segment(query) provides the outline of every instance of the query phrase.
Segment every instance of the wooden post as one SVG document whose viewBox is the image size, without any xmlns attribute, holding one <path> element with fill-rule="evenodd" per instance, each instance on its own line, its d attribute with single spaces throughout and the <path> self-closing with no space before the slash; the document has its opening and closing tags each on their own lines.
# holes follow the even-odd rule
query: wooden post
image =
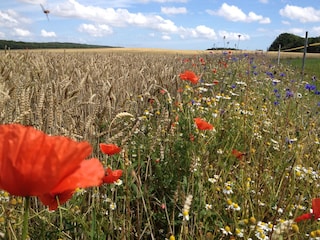
<svg viewBox="0 0 320 240">
<path fill-rule="evenodd" d="M 306 31 L 305 38 L 304 50 L 302 62 L 302 81 L 304 77 L 305 61 L 307 51 L 308 43 L 308 31 Z"/>
<path fill-rule="evenodd" d="M 281 44 L 279 44 L 278 51 L 278 66 L 280 63 L 280 54 L 281 48 Z"/>
</svg>

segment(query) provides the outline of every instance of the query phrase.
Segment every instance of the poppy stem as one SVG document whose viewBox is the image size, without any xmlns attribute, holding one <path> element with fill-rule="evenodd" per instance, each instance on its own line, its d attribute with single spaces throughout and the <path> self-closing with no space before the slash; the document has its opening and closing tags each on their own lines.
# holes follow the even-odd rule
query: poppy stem
<svg viewBox="0 0 320 240">
<path fill-rule="evenodd" d="M 26 240 L 28 235 L 28 231 L 29 217 L 30 200 L 30 197 L 28 196 L 25 197 L 24 206 L 23 223 L 22 236 L 21 240 Z"/>
</svg>

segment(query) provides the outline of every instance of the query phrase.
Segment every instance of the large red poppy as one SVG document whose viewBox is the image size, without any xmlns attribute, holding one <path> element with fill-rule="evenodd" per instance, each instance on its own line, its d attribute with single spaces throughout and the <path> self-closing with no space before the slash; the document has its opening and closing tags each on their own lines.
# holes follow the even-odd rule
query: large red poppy
<svg viewBox="0 0 320 240">
<path fill-rule="evenodd" d="M 66 190 L 66 191 L 59 193 L 47 193 L 40 196 L 39 197 L 40 200 L 43 204 L 48 206 L 49 208 L 49 210 L 55 210 L 59 207 L 58 206 L 63 204 L 69 200 L 72 196 L 75 190 Z"/>
<path fill-rule="evenodd" d="M 114 144 L 112 144 L 100 143 L 100 148 L 101 152 L 105 154 L 110 155 L 119 154 L 117 153 L 121 152 L 121 148 Z"/>
<path fill-rule="evenodd" d="M 187 80 L 194 84 L 197 84 L 199 80 L 199 77 L 197 76 L 196 75 L 194 72 L 186 70 L 186 71 L 182 73 L 179 75 L 180 79 L 185 80 Z"/>
<path fill-rule="evenodd" d="M 99 172 L 97 174 L 97 166 L 101 162 L 97 159 L 93 158 L 93 159 L 82 161 L 80 167 L 73 173 L 62 181 L 49 192 L 39 196 L 42 203 L 48 206 L 50 210 L 55 210 L 58 206 L 63 204 L 71 198 L 76 188 L 84 188 L 92 186 L 99 186 L 103 181 L 103 176 L 101 179 L 101 168 L 99 168 Z"/>
<path fill-rule="evenodd" d="M 105 171 L 105 176 L 103 178 L 103 183 L 105 183 L 110 184 L 115 182 L 122 176 L 122 172 L 124 171 L 120 170 L 112 170 L 111 168 L 107 168 Z"/>
<path fill-rule="evenodd" d="M 74 190 L 78 187 L 82 187 L 97 186 L 101 184 L 104 173 L 104 169 L 102 164 L 97 159 L 85 160 L 90 154 L 92 149 L 89 143 L 85 142 L 76 142 L 66 137 L 58 136 L 50 136 L 36 129 L 17 124 L 0 125 L 0 188 L 8 192 L 13 195 L 22 196 L 43 196 L 49 193 L 56 194 Z"/>
<path fill-rule="evenodd" d="M 213 125 L 200 118 L 194 118 L 194 121 L 196 125 L 199 130 L 213 130 L 214 126 L 213 128 Z"/>
<path fill-rule="evenodd" d="M 300 215 L 300 216 L 294 219 L 296 221 L 294 222 L 299 222 L 305 220 L 311 219 L 315 220 L 320 219 L 320 198 L 316 198 L 312 200 L 312 213 L 308 213 Z"/>
</svg>

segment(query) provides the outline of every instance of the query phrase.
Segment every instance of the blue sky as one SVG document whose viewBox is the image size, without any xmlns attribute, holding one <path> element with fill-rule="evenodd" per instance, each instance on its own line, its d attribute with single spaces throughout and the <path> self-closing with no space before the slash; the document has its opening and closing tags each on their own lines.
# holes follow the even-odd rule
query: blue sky
<svg viewBox="0 0 320 240">
<path fill-rule="evenodd" d="M 266 50 L 280 33 L 288 32 L 304 37 L 307 30 L 310 37 L 320 36 L 320 9 L 319 0 L 202 0 L 68 0 L 1 0 L 0 7 L 0 39 L 23 41 L 48 42 L 54 41 L 63 42 L 72 42 L 113 46 L 196 50 L 200 50 L 215 47 L 237 47 L 248 50 Z M 42 10 L 40 4 L 50 11 L 48 15 L 49 21 Z"/>
</svg>

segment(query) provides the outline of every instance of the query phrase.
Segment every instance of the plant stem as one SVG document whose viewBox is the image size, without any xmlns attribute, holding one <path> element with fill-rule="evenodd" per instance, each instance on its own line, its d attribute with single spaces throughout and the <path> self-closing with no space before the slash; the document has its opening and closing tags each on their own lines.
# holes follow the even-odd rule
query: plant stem
<svg viewBox="0 0 320 240">
<path fill-rule="evenodd" d="M 28 227 L 29 213 L 30 201 L 30 197 L 28 196 L 25 197 L 24 206 L 23 223 L 22 236 L 21 240 L 26 240 L 28 235 Z"/>
</svg>

